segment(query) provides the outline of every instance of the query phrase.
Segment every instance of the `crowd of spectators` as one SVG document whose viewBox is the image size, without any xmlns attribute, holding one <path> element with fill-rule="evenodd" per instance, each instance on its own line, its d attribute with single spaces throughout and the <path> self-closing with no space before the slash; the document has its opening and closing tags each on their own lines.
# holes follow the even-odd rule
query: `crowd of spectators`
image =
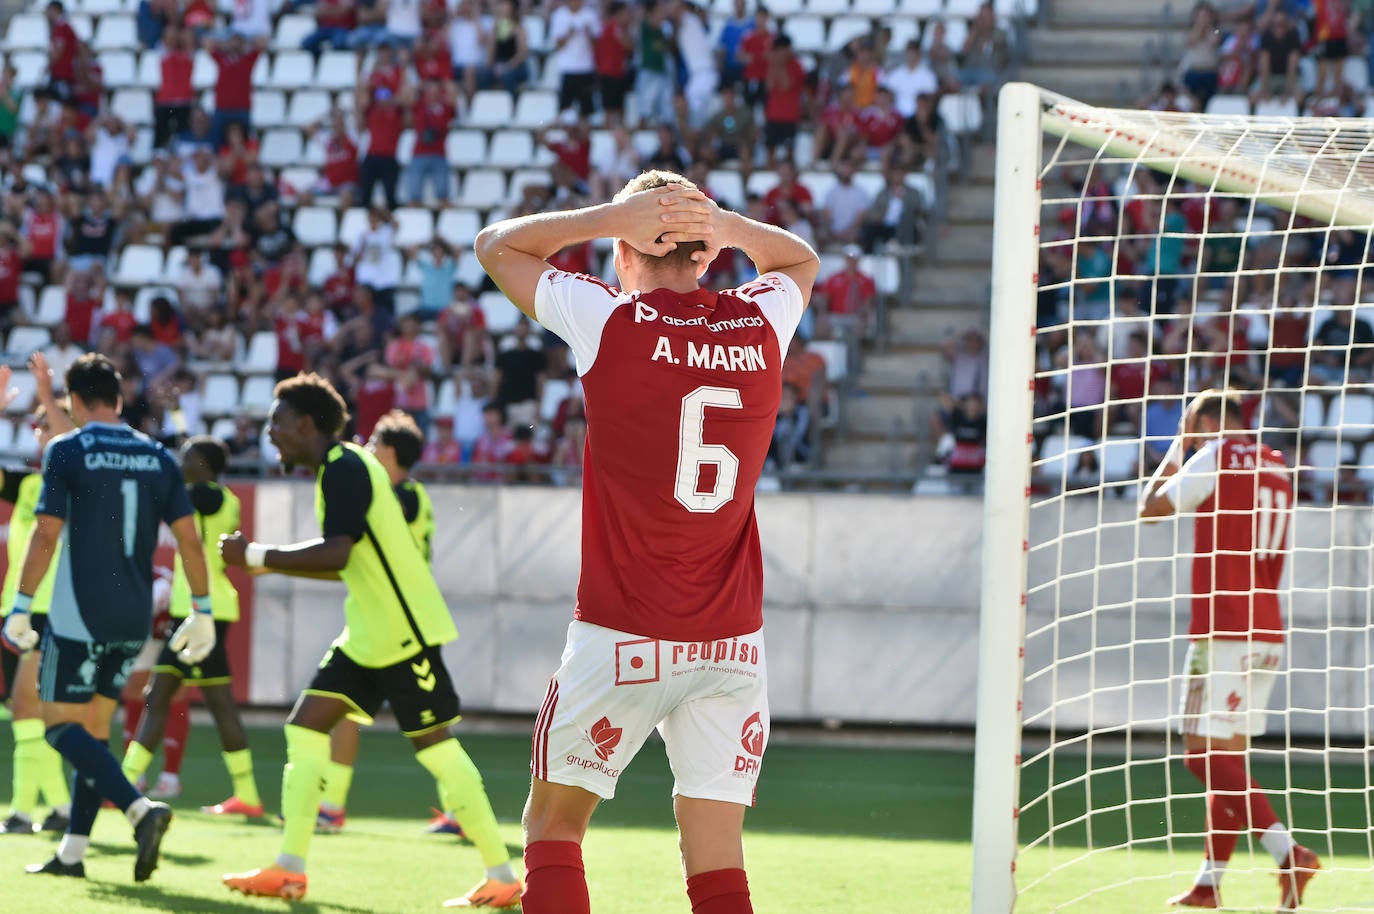
<svg viewBox="0 0 1374 914">
<path fill-rule="evenodd" d="M 135 426 L 167 438 L 207 428 L 207 372 L 234 371 L 260 336 L 274 341 L 276 377 L 313 369 L 333 379 L 349 401 L 356 436 L 392 407 L 407 409 L 431 438 L 427 464 L 486 464 L 479 479 L 575 478 L 584 426 L 578 382 L 560 341 L 506 315 L 493 327 L 482 301 L 492 289 L 458 240 L 432 230 L 410 245 L 398 217 L 403 206 L 443 214 L 465 169 L 452 164 L 451 141 L 483 93 L 556 88 L 556 105 L 531 138 L 543 178 L 520 182 L 479 217 L 544 211 L 605 200 L 641 168 L 659 167 L 684 172 L 721 202 L 806 236 L 832 258 L 803 331 L 808 339 L 872 339 L 879 291 L 864 258 L 914 248 L 926 227 L 929 177 L 944 147 L 937 99 L 950 92 L 993 92 L 1005 68 L 1008 43 L 989 3 L 968 23 L 967 36 L 952 46 L 939 19 L 904 31 L 880 15 L 830 53 L 796 53 L 784 22 L 747 0 L 720 16 L 684 0 L 605 1 L 429 0 L 245 0 L 218 7 L 210 0 L 140 0 L 135 23 L 139 51 L 157 56 L 149 117 L 111 103 L 107 63 L 59 0 L 42 7 L 48 30 L 46 69 L 21 79 L 12 54 L 0 74 L 0 321 L 11 359 L 30 341 L 47 342 L 54 365 L 92 348 L 115 357 L 129 382 L 126 415 Z M 264 161 L 264 128 L 254 120 L 270 54 L 279 55 L 287 16 L 311 56 L 352 54 L 354 83 L 302 130 L 307 163 Z M 784 366 L 790 380 L 772 460 L 778 468 L 806 462 L 814 454 L 815 427 L 834 407 L 824 368 L 802 346 Z M 252 409 L 234 409 L 214 424 L 238 456 L 253 457 L 264 447 Z M 299 211 L 305 207 L 334 209 L 342 221 L 333 245 L 297 235 Z M 706 282 L 721 289 L 750 279 L 752 264 L 728 250 L 713 265 Z M 604 251 L 587 244 L 559 253 L 557 267 L 604 274 Z M 163 266 L 149 276 L 127 266 L 137 248 Z M 213 60 L 213 88 L 203 91 L 200 69 Z M 344 241 L 343 217 L 366 211 Z M 24 333 L 32 324 L 51 328 L 50 340 Z"/>
<path fill-rule="evenodd" d="M 1374 44 L 1369 39 L 1371 23 L 1367 6 L 1342 0 L 1203 0 L 1193 6 L 1180 60 L 1173 75 L 1144 105 L 1161 110 L 1245 112 L 1302 115 L 1366 116 L 1366 95 L 1370 87 L 1369 74 L 1374 58 Z"/>
<path fill-rule="evenodd" d="M 1118 174 L 1109 167 L 1090 172 L 1073 169 L 1060 177 L 1082 197 L 1083 206 L 1065 206 L 1041 251 L 1035 406 L 1041 440 L 1099 442 L 1115 437 L 1144 441 L 1143 458 L 1132 463 L 1130 447 L 1116 470 L 1102 466 L 1102 452 L 1086 447 L 1069 461 L 1067 479 L 1083 484 L 1148 475 L 1178 432 L 1185 397 L 1211 387 L 1241 391 L 1245 420 L 1297 463 L 1317 468 L 1303 479 L 1304 494 L 1330 496 L 1332 486 L 1354 471 L 1359 455 L 1349 450 L 1367 440 L 1370 430 L 1345 426 L 1374 423 L 1340 412 L 1369 393 L 1374 379 L 1374 329 L 1363 304 L 1372 252 L 1368 232 L 1330 227 L 1258 203 L 1208 193 L 1208 187 L 1167 179 L 1145 169 Z"/>
</svg>

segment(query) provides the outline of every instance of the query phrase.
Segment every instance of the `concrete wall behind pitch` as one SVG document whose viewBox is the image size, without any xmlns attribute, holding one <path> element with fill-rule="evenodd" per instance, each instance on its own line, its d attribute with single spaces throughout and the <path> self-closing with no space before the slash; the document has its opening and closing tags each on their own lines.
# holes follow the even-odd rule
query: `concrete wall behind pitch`
<svg viewBox="0 0 1374 914">
<path fill-rule="evenodd" d="M 770 493 L 757 498 L 766 572 L 766 626 L 772 712 L 780 719 L 837 718 L 852 722 L 971 725 L 975 714 L 982 505 L 978 499 Z M 1028 594 L 1025 708 L 1031 726 L 1077 729 L 1138 724 L 1163 729 L 1177 700 L 1178 676 L 1186 645 L 1188 580 L 1192 524 L 1139 525 L 1131 502 L 1079 496 L 1042 503 L 1033 511 Z M 560 657 L 573 603 L 579 563 L 580 491 L 562 489 L 435 486 L 430 487 L 437 514 L 434 569 L 457 620 L 461 638 L 445 652 L 467 709 L 534 713 Z M 1288 582 L 1293 616 L 1289 674 L 1276 692 L 1273 705 L 1296 709 L 1286 718 L 1294 733 L 1363 735 L 1371 727 L 1370 518 L 1363 511 L 1300 509 L 1294 516 L 1295 549 Z M 260 704 L 290 704 L 342 626 L 341 586 L 269 575 L 257 580 L 252 699 Z M 317 537 L 312 486 L 278 481 L 259 486 L 257 539 L 281 542 Z M 1017 607 L 1007 607 L 1006 624 L 1017 625 Z M 998 573 L 1020 573 L 1014 560 Z"/>
</svg>

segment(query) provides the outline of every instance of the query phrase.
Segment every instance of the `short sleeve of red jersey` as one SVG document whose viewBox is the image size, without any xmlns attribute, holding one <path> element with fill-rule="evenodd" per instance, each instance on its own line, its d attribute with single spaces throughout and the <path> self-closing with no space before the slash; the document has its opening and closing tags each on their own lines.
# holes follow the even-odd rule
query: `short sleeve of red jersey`
<svg viewBox="0 0 1374 914">
<path fill-rule="evenodd" d="M 1193 512 L 1215 492 L 1219 465 L 1218 455 L 1221 445 L 1220 438 L 1208 442 L 1175 474 L 1168 478 L 1160 490 L 1160 494 L 1168 497 L 1177 512 Z"/>
<path fill-rule="evenodd" d="M 739 295 L 755 303 L 774 329 L 780 350 L 785 353 L 806 307 L 806 301 L 799 287 L 791 277 L 783 273 L 769 272 L 737 289 Z"/>
<path fill-rule="evenodd" d="M 604 328 L 615 308 L 628 299 L 619 291 L 598 279 L 587 275 L 549 269 L 541 277 L 535 291 L 535 315 L 540 324 L 560 337 L 569 347 L 575 357 L 578 376 L 585 375 L 595 362 Z"/>
</svg>

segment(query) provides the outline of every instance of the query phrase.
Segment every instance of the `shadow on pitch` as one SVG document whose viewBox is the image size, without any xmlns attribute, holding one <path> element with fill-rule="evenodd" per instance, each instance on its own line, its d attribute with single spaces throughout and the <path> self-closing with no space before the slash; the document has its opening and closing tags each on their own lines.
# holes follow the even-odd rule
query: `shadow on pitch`
<svg viewBox="0 0 1374 914">
<path fill-rule="evenodd" d="M 174 848 L 169 849 L 164 847 L 160 852 L 160 858 L 173 862 L 179 865 L 194 865 L 211 863 L 216 858 L 203 854 L 180 851 Z M 136 849 L 133 843 L 93 841 L 89 847 L 99 851 L 102 855 L 117 856 L 132 856 Z"/>
<path fill-rule="evenodd" d="M 88 891 L 93 899 L 103 899 L 119 905 L 122 909 L 135 910 L 168 911 L 177 914 L 193 911 L 199 914 L 239 914 L 246 911 L 262 911 L 261 902 L 268 899 L 252 899 L 233 895 L 225 888 L 223 897 L 217 898 L 189 894 L 161 887 L 154 883 L 142 885 L 88 882 Z M 333 902 L 319 903 L 308 900 L 291 902 L 292 914 L 321 914 L 325 912 L 342 912 L 346 914 L 375 914 L 371 909 L 344 905 Z"/>
</svg>

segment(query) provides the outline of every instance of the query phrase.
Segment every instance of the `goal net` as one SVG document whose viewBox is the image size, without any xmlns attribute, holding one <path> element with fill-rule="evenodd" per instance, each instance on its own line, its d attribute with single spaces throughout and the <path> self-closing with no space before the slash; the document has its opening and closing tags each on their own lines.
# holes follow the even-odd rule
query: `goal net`
<svg viewBox="0 0 1374 914">
<path fill-rule="evenodd" d="M 1188 514 L 1148 526 L 1137 520 L 1137 498 L 1175 436 L 1188 398 L 1209 387 L 1237 392 L 1246 422 L 1293 467 L 1295 505 L 1272 504 L 1270 535 L 1292 544 L 1279 595 L 1288 635 L 1262 735 L 1253 741 L 1246 765 L 1295 839 L 1322 857 L 1302 908 L 1331 911 L 1374 911 L 1374 844 L 1371 758 L 1374 715 L 1374 612 L 1371 608 L 1371 495 L 1374 485 L 1374 259 L 1369 255 L 1374 208 L 1374 120 L 1222 116 L 1092 108 L 1024 84 L 1012 84 L 1000 98 L 974 826 L 973 914 L 1055 911 L 1159 912 L 1198 875 L 1207 829 L 1203 784 L 1186 768 L 1179 726 L 1189 625 L 1194 520 Z M 1221 883 L 1226 909 L 1274 911 L 1280 901 L 1277 865 L 1254 832 L 1244 830 Z"/>
</svg>

